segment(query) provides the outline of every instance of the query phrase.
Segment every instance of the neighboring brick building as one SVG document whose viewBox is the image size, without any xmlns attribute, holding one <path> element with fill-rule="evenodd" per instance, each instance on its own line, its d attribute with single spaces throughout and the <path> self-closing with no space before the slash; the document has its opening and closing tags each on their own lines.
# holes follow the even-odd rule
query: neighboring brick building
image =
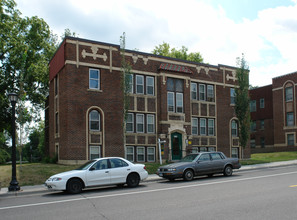
<svg viewBox="0 0 297 220">
<path fill-rule="evenodd" d="M 120 156 L 136 162 L 154 162 L 159 160 L 158 139 L 165 142 L 162 146 L 162 160 L 178 160 L 188 153 L 202 151 L 211 151 L 216 150 L 224 152 L 228 156 L 239 157 L 243 155 L 248 158 L 251 150 L 247 147 L 244 151 L 239 147 L 238 136 L 238 127 L 234 111 L 234 89 L 236 85 L 235 68 L 223 65 L 216 66 L 154 55 L 136 51 L 126 50 L 124 54 L 127 61 L 131 64 L 133 74 L 130 78 L 131 90 L 129 94 L 130 100 L 130 105 L 127 117 L 125 138 L 123 138 L 123 92 L 121 86 L 121 63 L 122 57 L 119 46 L 77 38 L 67 37 L 60 46 L 50 63 L 50 87 L 48 112 L 48 149 L 51 156 L 57 154 L 59 163 L 81 163 L 94 157 L 115 156 Z"/>
<path fill-rule="evenodd" d="M 250 140 L 252 153 L 286 151 L 297 151 L 296 136 L 297 127 L 296 116 L 296 94 L 297 72 L 274 78 L 272 80 L 272 85 L 270 85 L 250 90 L 251 128 L 251 133 Z"/>
</svg>

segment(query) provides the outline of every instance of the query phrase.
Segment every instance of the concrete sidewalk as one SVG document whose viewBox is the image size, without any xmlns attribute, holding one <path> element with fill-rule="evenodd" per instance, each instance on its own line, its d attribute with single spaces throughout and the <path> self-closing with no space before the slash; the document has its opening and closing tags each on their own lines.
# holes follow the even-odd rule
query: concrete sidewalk
<svg viewBox="0 0 297 220">
<path fill-rule="evenodd" d="M 17 192 L 10 192 L 9 193 L 8 188 L 2 188 L 0 192 L 0 196 L 9 195 L 23 195 L 28 194 L 41 193 L 49 190 L 44 186 L 46 185 L 36 185 L 32 186 L 25 186 L 21 187 L 21 190 Z M 262 169 L 276 167 L 284 166 L 297 165 L 297 160 L 293 160 L 289 161 L 275 162 L 262 164 L 248 165 L 243 166 L 238 170 L 235 171 L 237 172 L 244 171 L 254 169 Z M 155 174 L 152 174 L 148 176 L 148 178 L 143 182 L 148 182 L 161 180 L 162 178 Z"/>
</svg>

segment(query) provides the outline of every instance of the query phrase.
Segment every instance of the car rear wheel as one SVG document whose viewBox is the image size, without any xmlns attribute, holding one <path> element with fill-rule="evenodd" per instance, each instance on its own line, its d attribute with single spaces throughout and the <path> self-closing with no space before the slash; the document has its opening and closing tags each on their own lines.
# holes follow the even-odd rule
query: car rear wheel
<svg viewBox="0 0 297 220">
<path fill-rule="evenodd" d="M 223 172 L 225 176 L 232 176 L 233 172 L 233 170 L 231 166 L 229 165 L 225 167 L 224 172 Z"/>
<path fill-rule="evenodd" d="M 127 178 L 127 185 L 130 187 L 135 187 L 139 185 L 140 180 L 139 175 L 135 173 L 131 173 Z"/>
<path fill-rule="evenodd" d="M 183 178 L 185 181 L 189 181 L 193 180 L 194 175 L 192 170 L 189 169 L 185 171 L 183 177 Z"/>
<path fill-rule="evenodd" d="M 68 181 L 66 189 L 68 193 L 75 194 L 80 193 L 82 190 L 83 186 L 82 182 L 78 179 L 72 179 Z"/>
</svg>

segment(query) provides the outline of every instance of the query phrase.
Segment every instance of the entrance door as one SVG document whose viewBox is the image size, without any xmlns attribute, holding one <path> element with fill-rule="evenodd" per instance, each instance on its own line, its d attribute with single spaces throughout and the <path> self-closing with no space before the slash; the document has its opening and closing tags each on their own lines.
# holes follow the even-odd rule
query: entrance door
<svg viewBox="0 0 297 220">
<path fill-rule="evenodd" d="M 171 134 L 172 152 L 172 160 L 180 160 L 182 157 L 182 134 L 176 132 Z"/>
</svg>

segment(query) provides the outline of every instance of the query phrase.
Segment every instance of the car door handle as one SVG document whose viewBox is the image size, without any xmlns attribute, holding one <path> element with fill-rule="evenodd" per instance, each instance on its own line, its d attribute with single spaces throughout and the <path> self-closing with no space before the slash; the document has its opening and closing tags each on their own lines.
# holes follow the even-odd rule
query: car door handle
<svg viewBox="0 0 297 220">
<path fill-rule="evenodd" d="M 127 171 L 130 171 L 130 169 L 127 169 Z"/>
<path fill-rule="evenodd" d="M 109 173 L 109 171 L 105 171 L 105 173 Z"/>
</svg>

